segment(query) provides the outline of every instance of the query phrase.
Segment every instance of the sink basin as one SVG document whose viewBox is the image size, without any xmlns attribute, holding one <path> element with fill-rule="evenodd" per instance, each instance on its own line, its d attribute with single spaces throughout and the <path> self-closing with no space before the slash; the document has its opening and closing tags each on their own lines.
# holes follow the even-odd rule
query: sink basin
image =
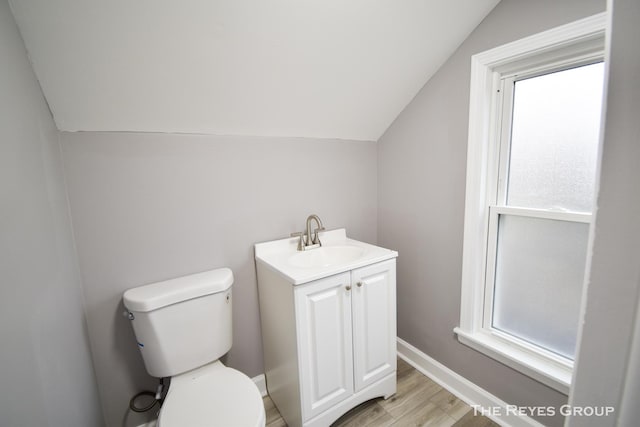
<svg viewBox="0 0 640 427">
<path fill-rule="evenodd" d="M 288 263 L 297 268 L 307 268 L 328 267 L 351 262 L 356 260 L 362 256 L 364 252 L 363 248 L 355 246 L 323 246 L 318 248 L 296 253 L 289 257 Z"/>
<path fill-rule="evenodd" d="M 294 237 L 259 243 L 254 245 L 256 263 L 259 268 L 265 267 L 272 272 L 285 278 L 287 282 L 296 285 L 301 284 L 397 257 L 397 252 L 346 237 L 346 229 L 332 230 L 319 232 L 319 237 L 322 243 L 321 247 L 304 251 L 297 251 L 299 237 Z"/>
</svg>

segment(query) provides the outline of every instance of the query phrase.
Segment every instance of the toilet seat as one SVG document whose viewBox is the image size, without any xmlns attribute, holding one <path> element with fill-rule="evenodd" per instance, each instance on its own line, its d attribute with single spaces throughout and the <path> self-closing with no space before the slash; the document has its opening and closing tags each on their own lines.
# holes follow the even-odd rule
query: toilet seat
<svg viewBox="0 0 640 427">
<path fill-rule="evenodd" d="M 266 422 L 264 407 L 261 395 L 257 387 L 249 377 L 234 369 L 226 367 L 219 360 L 191 371 L 172 377 L 170 387 L 160 412 L 157 427 L 264 427 Z"/>
</svg>

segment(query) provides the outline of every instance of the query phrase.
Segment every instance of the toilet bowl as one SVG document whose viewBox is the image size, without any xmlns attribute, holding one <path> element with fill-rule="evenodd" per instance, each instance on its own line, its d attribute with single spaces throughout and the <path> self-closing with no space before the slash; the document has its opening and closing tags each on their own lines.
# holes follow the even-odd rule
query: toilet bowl
<svg viewBox="0 0 640 427">
<path fill-rule="evenodd" d="M 142 354 L 146 369 L 150 375 L 161 378 L 171 377 L 171 382 L 160 411 L 157 423 L 157 427 L 264 427 L 266 420 L 261 394 L 251 379 L 241 372 L 223 365 L 218 359 L 230 350 L 232 333 L 231 313 L 232 309 L 231 288 L 234 279 L 231 270 L 223 268 L 129 289 L 123 294 L 123 301 L 136 336 L 138 347 Z"/>
<path fill-rule="evenodd" d="M 224 366 L 219 360 L 212 363 L 172 378 L 170 387 L 159 415 L 157 427 L 209 426 L 230 427 L 263 427 L 265 423 L 265 413 L 262 398 L 253 381 L 239 371 Z"/>
</svg>

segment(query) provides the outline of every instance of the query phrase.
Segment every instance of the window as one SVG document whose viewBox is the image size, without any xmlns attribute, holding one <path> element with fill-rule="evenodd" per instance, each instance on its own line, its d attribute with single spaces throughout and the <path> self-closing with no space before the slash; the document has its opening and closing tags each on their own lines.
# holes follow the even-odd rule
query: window
<svg viewBox="0 0 640 427">
<path fill-rule="evenodd" d="M 556 389 L 568 393 L 575 351 L 596 178 L 604 69 L 604 13 L 589 18 L 476 55 L 472 58 L 472 71 L 461 317 L 460 326 L 455 331 L 460 341 Z"/>
</svg>

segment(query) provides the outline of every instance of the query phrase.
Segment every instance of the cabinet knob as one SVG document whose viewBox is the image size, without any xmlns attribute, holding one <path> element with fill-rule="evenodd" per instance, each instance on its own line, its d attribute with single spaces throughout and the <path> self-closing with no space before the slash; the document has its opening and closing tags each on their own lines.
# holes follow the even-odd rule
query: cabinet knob
<svg viewBox="0 0 640 427">
<path fill-rule="evenodd" d="M 358 287 L 362 287 L 364 283 L 362 282 L 357 282 L 357 285 Z"/>
<path fill-rule="evenodd" d="M 345 288 L 348 292 L 349 291 L 351 290 L 351 285 L 346 285 Z"/>
</svg>

